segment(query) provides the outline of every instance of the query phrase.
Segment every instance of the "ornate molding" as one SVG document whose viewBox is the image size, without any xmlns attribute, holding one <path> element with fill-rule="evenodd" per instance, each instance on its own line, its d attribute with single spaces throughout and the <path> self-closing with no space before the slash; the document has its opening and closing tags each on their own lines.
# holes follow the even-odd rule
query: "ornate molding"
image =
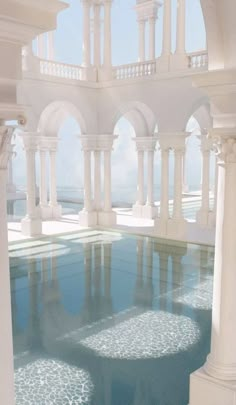
<svg viewBox="0 0 236 405">
<path fill-rule="evenodd" d="M 215 152 L 218 159 L 218 163 L 220 164 L 231 163 L 236 163 L 236 128 L 220 128 L 218 129 L 213 129 L 210 133 L 210 138 L 212 141 L 213 147 Z"/>
<path fill-rule="evenodd" d="M 14 127 L 0 126 L 0 170 L 6 170 L 10 156 L 12 155 L 12 148 L 11 141 L 14 130 Z"/>
<path fill-rule="evenodd" d="M 79 136 L 80 141 L 81 139 L 82 146 L 82 150 L 85 151 L 111 151 L 113 146 L 114 140 L 118 138 L 118 135 L 111 135 L 107 134 L 109 135 L 83 135 Z"/>
<path fill-rule="evenodd" d="M 158 138 L 155 136 L 150 136 L 146 137 L 137 137 L 133 138 L 134 142 L 136 143 L 136 147 L 137 151 L 155 151 L 156 149 L 156 145 Z"/>
</svg>

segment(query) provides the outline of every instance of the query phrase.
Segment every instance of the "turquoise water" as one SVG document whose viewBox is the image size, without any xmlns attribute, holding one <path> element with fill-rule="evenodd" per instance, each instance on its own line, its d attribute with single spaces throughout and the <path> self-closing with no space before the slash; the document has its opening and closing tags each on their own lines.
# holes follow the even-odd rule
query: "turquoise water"
<svg viewBox="0 0 236 405">
<path fill-rule="evenodd" d="M 211 316 L 213 262 L 214 252 L 213 248 L 116 233 L 91 230 L 41 240 L 11 244 L 10 251 L 16 398 L 16 405 L 188 405 L 189 374 L 202 365 L 209 351 Z"/>
</svg>

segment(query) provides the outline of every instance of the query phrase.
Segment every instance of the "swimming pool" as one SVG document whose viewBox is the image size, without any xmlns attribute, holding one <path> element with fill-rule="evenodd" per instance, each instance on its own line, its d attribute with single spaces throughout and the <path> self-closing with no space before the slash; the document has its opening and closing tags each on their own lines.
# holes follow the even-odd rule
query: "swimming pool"
<svg viewBox="0 0 236 405">
<path fill-rule="evenodd" d="M 152 238 L 95 230 L 88 230 L 70 234 L 11 244 L 10 251 L 16 398 L 17 405 L 176 405 L 188 405 L 189 374 L 202 365 L 209 351 L 211 319 L 212 285 L 214 249 L 210 247 L 168 241 Z"/>
</svg>

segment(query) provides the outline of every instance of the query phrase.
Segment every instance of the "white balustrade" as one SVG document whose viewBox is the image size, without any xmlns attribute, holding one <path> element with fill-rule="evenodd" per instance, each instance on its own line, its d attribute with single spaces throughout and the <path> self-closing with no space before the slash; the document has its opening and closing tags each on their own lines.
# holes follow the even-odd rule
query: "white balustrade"
<svg viewBox="0 0 236 405">
<path fill-rule="evenodd" d="M 208 55 L 207 51 L 198 51 L 200 52 L 195 52 L 188 55 L 189 61 L 189 68 L 192 69 L 207 68 L 208 66 Z"/>
<path fill-rule="evenodd" d="M 42 60 L 41 58 L 40 63 L 40 73 L 43 75 L 53 76 L 66 79 L 77 80 L 82 80 L 83 74 L 83 68 L 80 66 L 66 64 L 47 60 Z"/>
<path fill-rule="evenodd" d="M 149 76 L 155 74 L 156 72 L 156 62 L 155 60 L 153 61 L 141 62 L 130 64 L 119 66 L 113 68 L 113 79 L 118 80 L 127 79 L 145 76 Z"/>
</svg>

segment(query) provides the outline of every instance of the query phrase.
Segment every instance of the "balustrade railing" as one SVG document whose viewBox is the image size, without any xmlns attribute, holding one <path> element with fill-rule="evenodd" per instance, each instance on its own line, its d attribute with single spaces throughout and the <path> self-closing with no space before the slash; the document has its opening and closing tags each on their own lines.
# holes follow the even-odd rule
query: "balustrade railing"
<svg viewBox="0 0 236 405">
<path fill-rule="evenodd" d="M 189 68 L 192 69 L 207 68 L 208 64 L 208 55 L 207 51 L 198 51 L 200 52 L 195 52 L 188 55 L 189 61 Z"/>
<path fill-rule="evenodd" d="M 156 61 L 154 60 L 155 61 L 150 61 L 134 63 L 115 67 L 113 69 L 113 79 L 116 80 L 120 80 L 133 78 L 152 75 L 156 73 Z"/>
<path fill-rule="evenodd" d="M 83 80 L 83 69 L 81 66 L 71 65 L 66 64 L 52 61 L 48 60 L 42 60 L 41 58 L 40 63 L 40 74 L 45 75 L 57 77 L 65 79 L 78 80 Z"/>
</svg>

